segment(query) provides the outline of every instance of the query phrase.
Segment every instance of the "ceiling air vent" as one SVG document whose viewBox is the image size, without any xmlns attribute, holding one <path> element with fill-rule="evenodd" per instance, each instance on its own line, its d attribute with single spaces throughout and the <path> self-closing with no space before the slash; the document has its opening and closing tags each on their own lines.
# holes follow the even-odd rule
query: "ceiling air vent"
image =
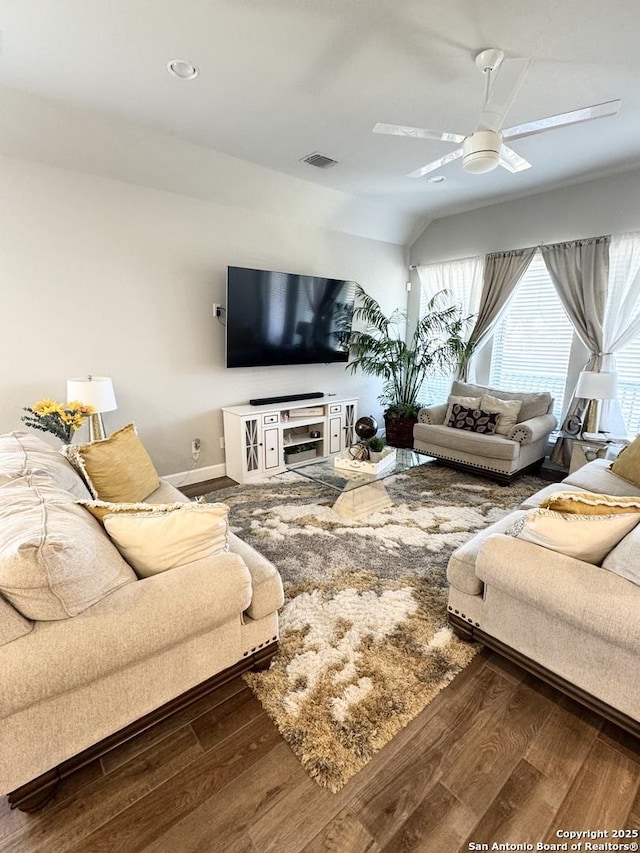
<svg viewBox="0 0 640 853">
<path fill-rule="evenodd" d="M 325 169 L 329 168 L 337 164 L 338 161 L 317 152 L 315 152 L 302 158 L 301 161 L 318 168 Z"/>
</svg>

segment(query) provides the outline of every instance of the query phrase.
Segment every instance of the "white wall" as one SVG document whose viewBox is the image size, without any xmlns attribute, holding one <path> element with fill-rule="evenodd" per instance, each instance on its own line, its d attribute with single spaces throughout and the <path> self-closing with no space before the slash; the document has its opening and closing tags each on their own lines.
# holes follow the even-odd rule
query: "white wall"
<svg viewBox="0 0 640 853">
<path fill-rule="evenodd" d="M 474 210 L 469 212 L 442 218 L 431 222 L 410 248 L 410 264 L 422 264 L 535 245 L 640 229 L 640 169 Z"/>
<path fill-rule="evenodd" d="M 0 432 L 20 428 L 21 407 L 47 395 L 63 401 L 66 377 L 90 374 L 112 376 L 120 408 L 104 416 L 108 432 L 133 419 L 161 474 L 182 471 L 191 466 L 190 439 L 203 439 L 199 467 L 223 463 L 221 406 L 245 403 L 252 397 L 317 390 L 359 396 L 362 414 L 379 413 L 377 382 L 347 375 L 343 365 L 226 370 L 224 366 L 224 329 L 211 315 L 212 302 L 224 303 L 227 264 L 356 279 L 388 309 L 405 305 L 406 254 L 401 246 L 355 236 L 259 212 L 5 157 L 0 159 L 0 287 L 2 315 L 0 394 Z"/>
</svg>

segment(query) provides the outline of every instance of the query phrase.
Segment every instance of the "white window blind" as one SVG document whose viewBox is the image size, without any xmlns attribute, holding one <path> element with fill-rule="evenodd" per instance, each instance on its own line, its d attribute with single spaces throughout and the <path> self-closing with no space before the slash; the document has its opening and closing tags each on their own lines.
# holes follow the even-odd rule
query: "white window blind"
<svg viewBox="0 0 640 853">
<path fill-rule="evenodd" d="M 634 438 L 640 431 L 640 336 L 625 347 L 615 353 L 618 377 L 618 401 L 620 405 L 629 437 Z"/>
<path fill-rule="evenodd" d="M 554 412 L 560 420 L 562 410 L 566 379 L 573 334 L 573 328 L 562 307 L 541 255 L 537 253 L 519 284 L 502 320 L 498 324 L 494 335 L 490 379 L 490 385 L 496 388 L 514 391 L 549 391 L 554 398 Z"/>
</svg>

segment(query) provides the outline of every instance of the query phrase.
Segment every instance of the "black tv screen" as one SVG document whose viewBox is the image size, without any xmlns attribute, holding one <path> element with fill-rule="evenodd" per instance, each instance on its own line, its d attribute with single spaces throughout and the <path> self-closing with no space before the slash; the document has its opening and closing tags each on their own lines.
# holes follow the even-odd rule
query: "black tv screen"
<svg viewBox="0 0 640 853">
<path fill-rule="evenodd" d="M 346 342 L 351 326 L 355 295 L 356 282 L 295 274 L 235 267 L 228 267 L 227 280 L 226 351 L 226 367 L 245 367 L 342 362 L 348 361 L 348 347 Z"/>
</svg>

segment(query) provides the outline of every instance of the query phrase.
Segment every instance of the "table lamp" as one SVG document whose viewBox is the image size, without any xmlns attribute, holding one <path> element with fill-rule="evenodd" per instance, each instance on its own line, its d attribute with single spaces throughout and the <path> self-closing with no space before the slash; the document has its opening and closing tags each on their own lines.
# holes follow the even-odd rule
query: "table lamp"
<svg viewBox="0 0 640 853">
<path fill-rule="evenodd" d="M 600 414 L 600 401 L 614 399 L 617 394 L 617 374 L 610 372 L 599 372 L 581 371 L 575 393 L 576 397 L 589 400 L 583 423 L 583 433 L 598 433 Z"/>
<path fill-rule="evenodd" d="M 93 407 L 95 411 L 88 415 L 89 425 L 89 437 L 90 441 L 106 438 L 102 416 L 103 412 L 116 410 L 117 406 L 112 381 L 110 377 L 98 377 L 90 375 L 86 377 L 67 379 L 67 402 L 78 401 L 84 404 Z"/>
</svg>

